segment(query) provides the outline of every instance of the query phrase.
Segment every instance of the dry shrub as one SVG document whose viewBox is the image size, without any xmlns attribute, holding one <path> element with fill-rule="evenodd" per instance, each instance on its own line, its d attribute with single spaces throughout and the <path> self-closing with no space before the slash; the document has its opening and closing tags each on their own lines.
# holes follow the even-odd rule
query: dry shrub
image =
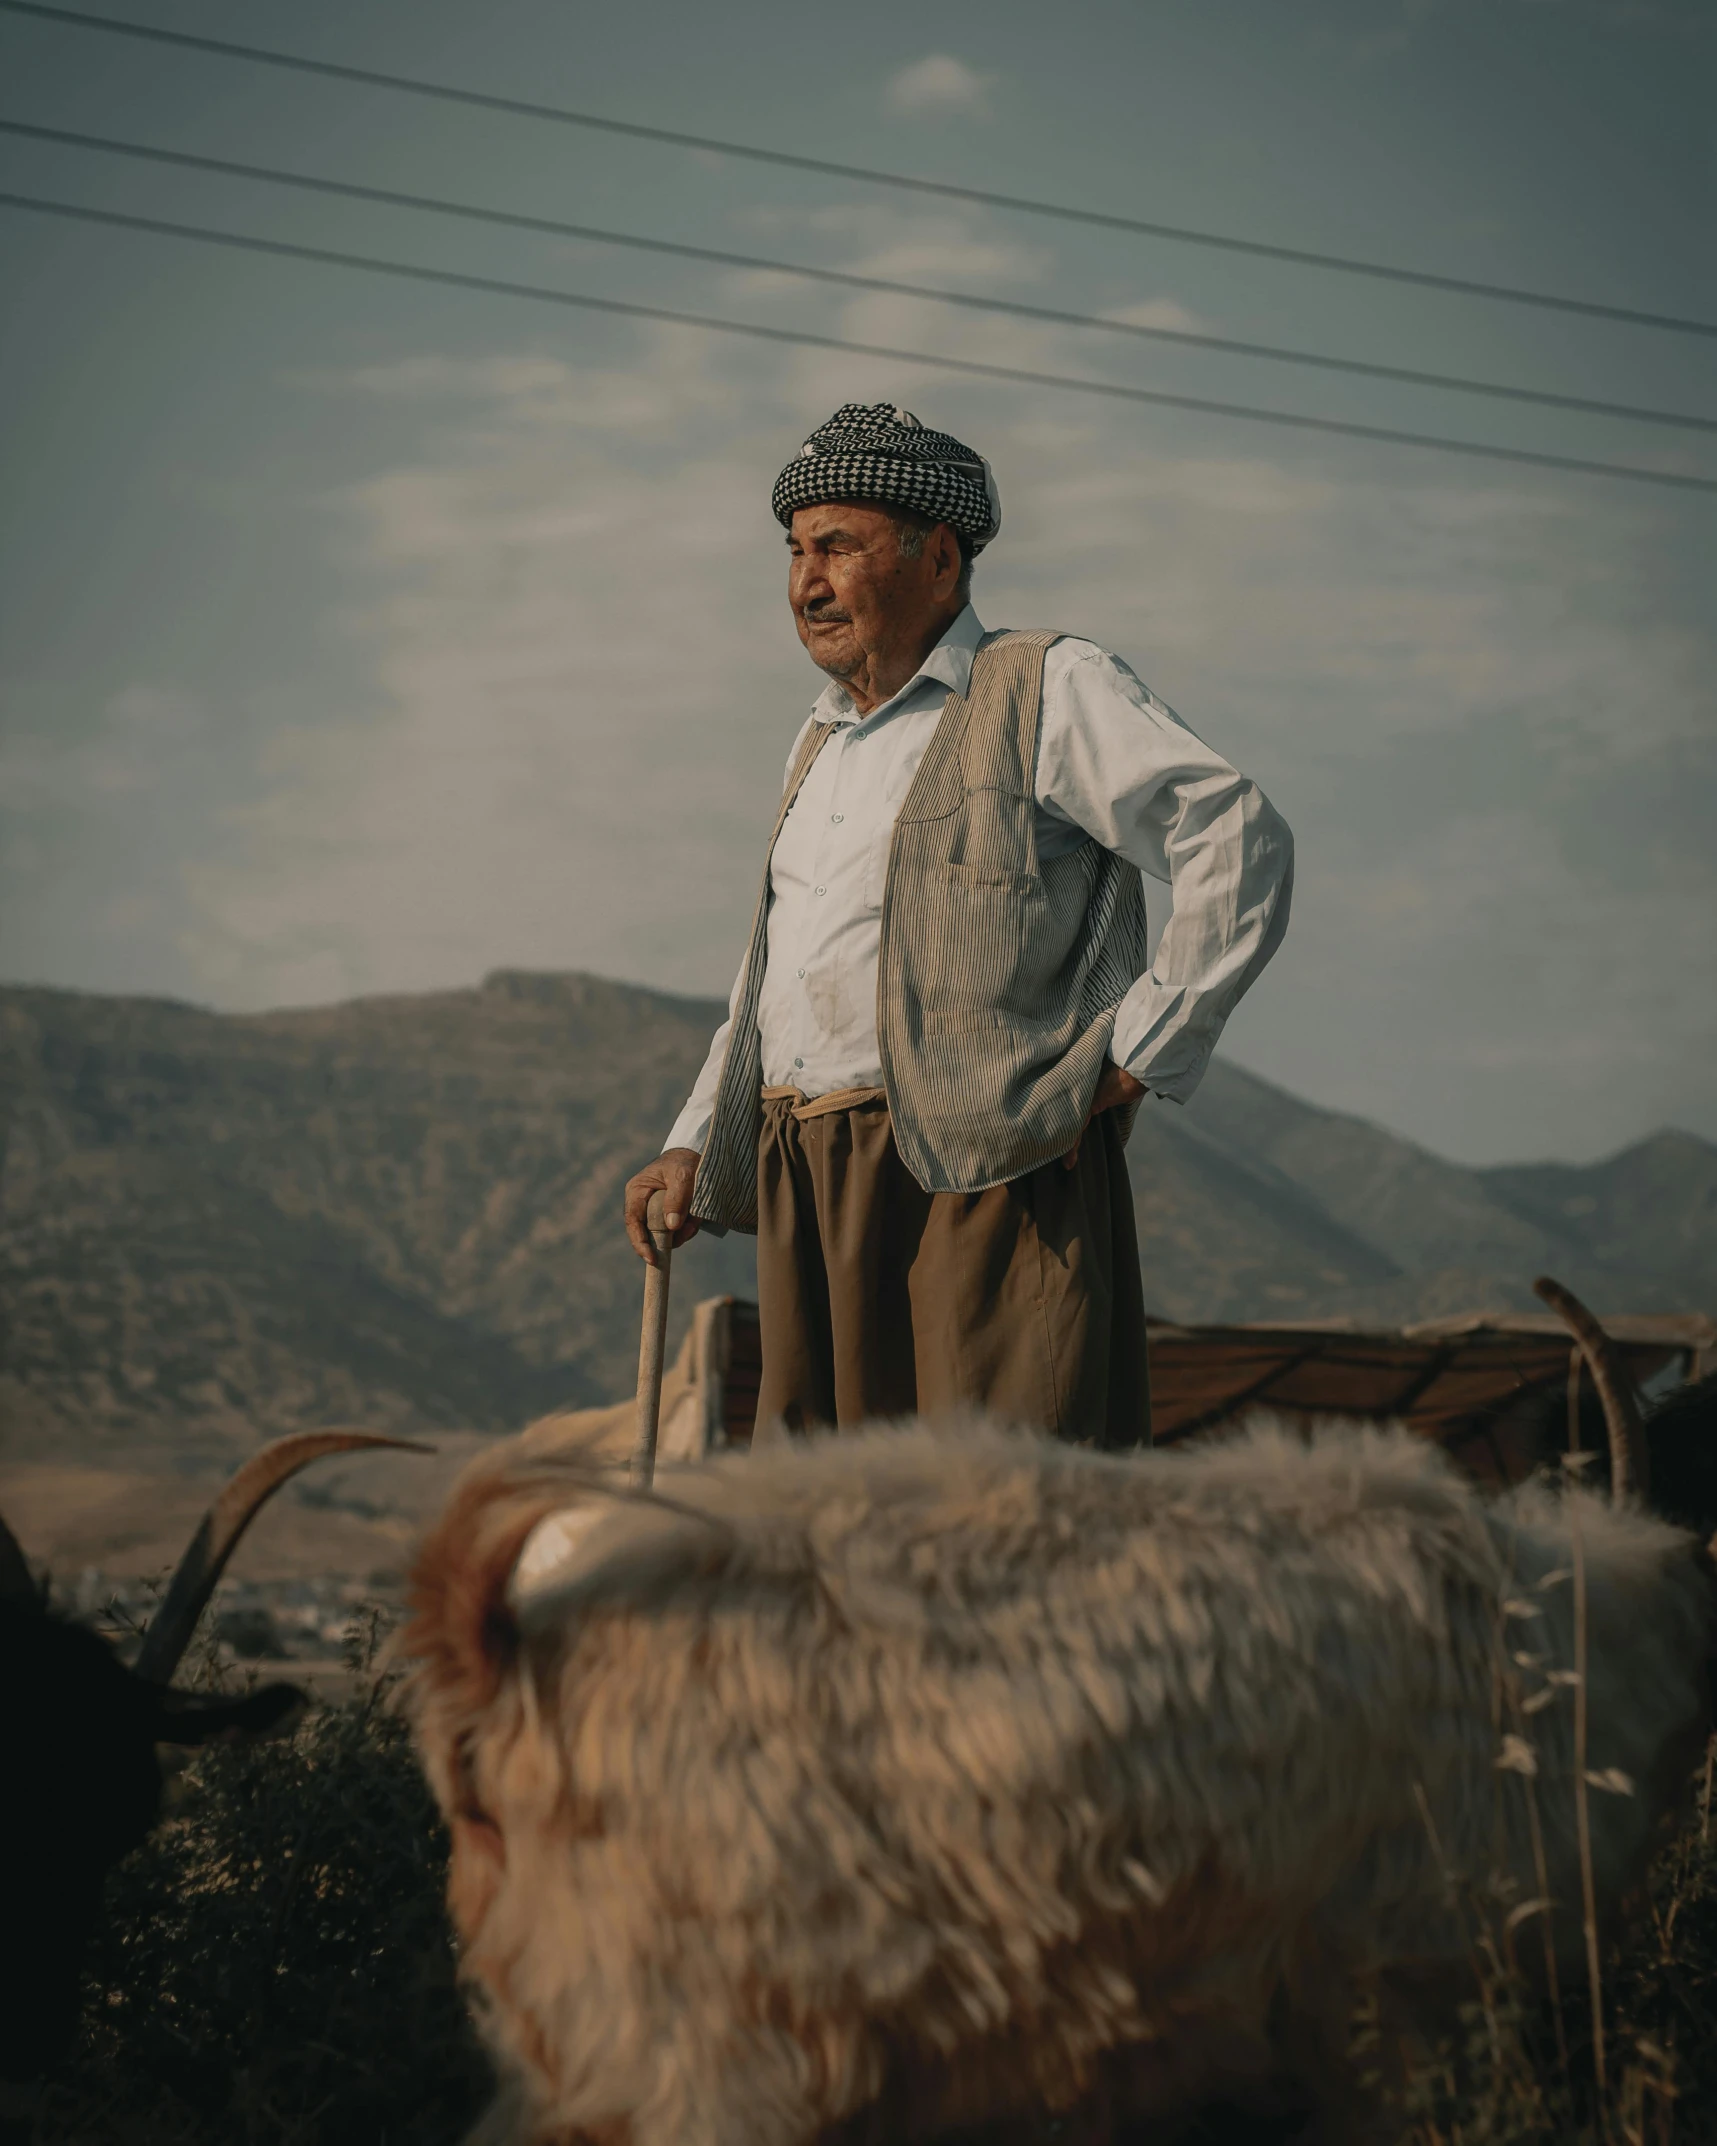
<svg viewBox="0 0 1717 2146">
<path fill-rule="evenodd" d="M 488 2074 L 456 1987 L 451 1942 L 442 1907 L 446 1844 L 403 1725 L 373 1669 L 375 1624 L 354 1633 L 354 1656 L 372 1669 L 360 1698 L 312 1711 L 289 1740 L 199 1751 L 175 1783 L 167 1821 L 113 1876 L 87 1982 L 84 2032 L 73 2062 L 49 2094 L 42 2137 L 60 2146 L 265 2146 L 450 2146 L 462 2136 L 487 2093 Z"/>
<path fill-rule="evenodd" d="M 1601 1962 L 1607 2060 L 1602 2090 L 1598 2085 L 1589 1991 L 1576 1984 L 1554 2006 L 1531 1992 L 1501 1938 L 1501 1917 L 1475 1921 L 1476 1991 L 1462 2013 L 1462 2035 L 1422 2061 L 1400 2099 L 1402 2146 L 1692 2146 L 1717 2139 L 1717 1861 L 1704 1797 L 1700 1814 L 1654 1865 L 1646 1900 L 1627 1940 L 1607 1949 Z"/>
<path fill-rule="evenodd" d="M 1509 1642 L 1506 1620 L 1519 1605 L 1502 1602 L 1495 1700 L 1499 1774 L 1523 1796 L 1539 1868 L 1538 1899 L 1521 1901 L 1501 1885 L 1461 1899 L 1471 1941 L 1473 1995 L 1461 2012 L 1463 2037 L 1424 2057 L 1398 2097 L 1401 2146 L 1680 2146 L 1717 2139 L 1717 1855 L 1712 1842 L 1712 1798 L 1717 1739 L 1708 1744 L 1693 1818 L 1658 1857 L 1621 1938 L 1601 1946 L 1594 1894 L 1589 1823 L 1592 1795 L 1635 1793 L 1625 1775 L 1587 1771 L 1586 1584 L 1579 1504 L 1570 1505 L 1572 1568 L 1538 1583 L 1570 1582 L 1575 1606 L 1573 1662 L 1562 1666 Z M 1572 1695 L 1573 1785 L 1582 1877 L 1581 1901 L 1546 1901 L 1534 1728 L 1545 1709 Z M 1546 1912 L 1574 1918 L 1584 1937 L 1586 1975 L 1558 1979 Z M 1544 1974 L 1531 1979 L 1521 1965 L 1542 1944 Z M 1572 1477 L 1590 1456 L 1573 1453 L 1562 1464 Z"/>
</svg>

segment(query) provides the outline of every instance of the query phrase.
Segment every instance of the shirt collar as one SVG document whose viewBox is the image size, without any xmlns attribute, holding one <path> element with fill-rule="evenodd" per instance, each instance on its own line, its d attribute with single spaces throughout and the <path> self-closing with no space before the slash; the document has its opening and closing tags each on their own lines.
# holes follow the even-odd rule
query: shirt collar
<svg viewBox="0 0 1717 2146">
<path fill-rule="evenodd" d="M 893 714 L 921 684 L 933 680 L 962 695 L 969 685 L 974 656 L 986 633 L 971 604 L 964 607 L 909 681 L 891 698 L 861 718 L 844 686 L 831 679 L 813 706 L 813 719 L 821 723 L 876 724 Z"/>
</svg>

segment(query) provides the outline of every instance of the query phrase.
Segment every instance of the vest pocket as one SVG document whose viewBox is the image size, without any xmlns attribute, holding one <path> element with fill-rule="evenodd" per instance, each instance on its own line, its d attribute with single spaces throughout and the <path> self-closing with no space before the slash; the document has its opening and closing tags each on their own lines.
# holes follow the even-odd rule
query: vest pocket
<svg viewBox="0 0 1717 2146">
<path fill-rule="evenodd" d="M 936 879 L 955 893 L 979 902 L 987 897 L 1003 896 L 1014 901 L 1042 902 L 1046 897 L 1044 883 L 1039 875 L 984 863 L 942 862 L 934 868 Z"/>
<path fill-rule="evenodd" d="M 996 1006 L 926 1005 L 922 1009 L 922 1031 L 926 1037 L 980 1034 L 1015 1036 L 1037 1049 L 1047 1043 L 1058 1052 L 1066 1047 L 1070 1033 L 1077 1034 L 1077 1022 L 1037 1019 Z"/>
<path fill-rule="evenodd" d="M 927 1013 L 931 1008 L 1010 1009 L 1037 986 L 1025 953 L 1042 935 L 1046 895 L 1041 879 L 1000 864 L 936 861 L 922 883 L 921 908 L 912 922 L 914 990 Z"/>
</svg>

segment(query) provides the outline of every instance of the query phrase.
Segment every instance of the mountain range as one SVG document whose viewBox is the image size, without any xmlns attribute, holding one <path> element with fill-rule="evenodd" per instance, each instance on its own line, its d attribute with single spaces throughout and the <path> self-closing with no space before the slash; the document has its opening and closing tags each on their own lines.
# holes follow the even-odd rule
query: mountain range
<svg viewBox="0 0 1717 2146">
<path fill-rule="evenodd" d="M 0 1412 L 10 1457 L 117 1460 L 129 1448 L 171 1449 L 191 1471 L 263 1433 L 323 1422 L 489 1430 L 628 1391 L 636 1363 L 639 1273 L 616 1219 L 623 1182 L 656 1148 L 699 1064 L 721 1006 L 583 975 L 497 972 L 477 988 L 240 1017 L 161 1000 L 17 987 L 0 990 Z M 1717 1145 L 1666 1130 L 1598 1164 L 1461 1168 L 1367 1122 L 1320 1108 L 1218 1060 L 1188 1107 L 1147 1103 L 1129 1148 L 1150 1310 L 1180 1321 L 1340 1319 L 1364 1326 L 1533 1302 L 1530 1279 L 1548 1268 L 1604 1311 L 1717 1310 Z M 751 1287 L 750 1240 L 703 1237 L 675 1261 L 676 1324 L 699 1296 Z"/>
</svg>

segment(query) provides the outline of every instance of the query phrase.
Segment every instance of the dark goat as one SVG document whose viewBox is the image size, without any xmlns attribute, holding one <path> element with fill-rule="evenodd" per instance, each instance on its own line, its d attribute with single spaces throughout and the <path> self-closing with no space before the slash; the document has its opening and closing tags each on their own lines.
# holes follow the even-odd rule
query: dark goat
<svg viewBox="0 0 1717 2146">
<path fill-rule="evenodd" d="M 1644 1431 L 1650 1466 L 1653 1506 L 1666 1517 L 1709 1538 L 1717 1529 L 1717 1371 L 1674 1388 L 1645 1418 Z"/>
<path fill-rule="evenodd" d="M 399 1440 L 352 1432 L 310 1432 L 275 1440 L 240 1468 L 205 1515 L 129 1668 L 98 1634 L 51 1611 L 15 1539 L 0 1520 L 0 1658 L 8 1759 L 0 1773 L 0 1871 L 9 1990 L 0 2001 L 0 2146 L 20 2146 L 30 2138 L 41 2081 L 67 2051 L 78 2022 L 80 1966 L 108 1869 L 145 1839 L 159 1816 L 163 1781 L 155 1747 L 266 1735 L 291 1724 L 304 1702 L 293 1685 L 272 1683 L 235 1699 L 175 1690 L 170 1682 L 237 1541 L 268 1497 L 302 1467 L 324 1456 L 377 1446 L 424 1450 Z"/>
</svg>

